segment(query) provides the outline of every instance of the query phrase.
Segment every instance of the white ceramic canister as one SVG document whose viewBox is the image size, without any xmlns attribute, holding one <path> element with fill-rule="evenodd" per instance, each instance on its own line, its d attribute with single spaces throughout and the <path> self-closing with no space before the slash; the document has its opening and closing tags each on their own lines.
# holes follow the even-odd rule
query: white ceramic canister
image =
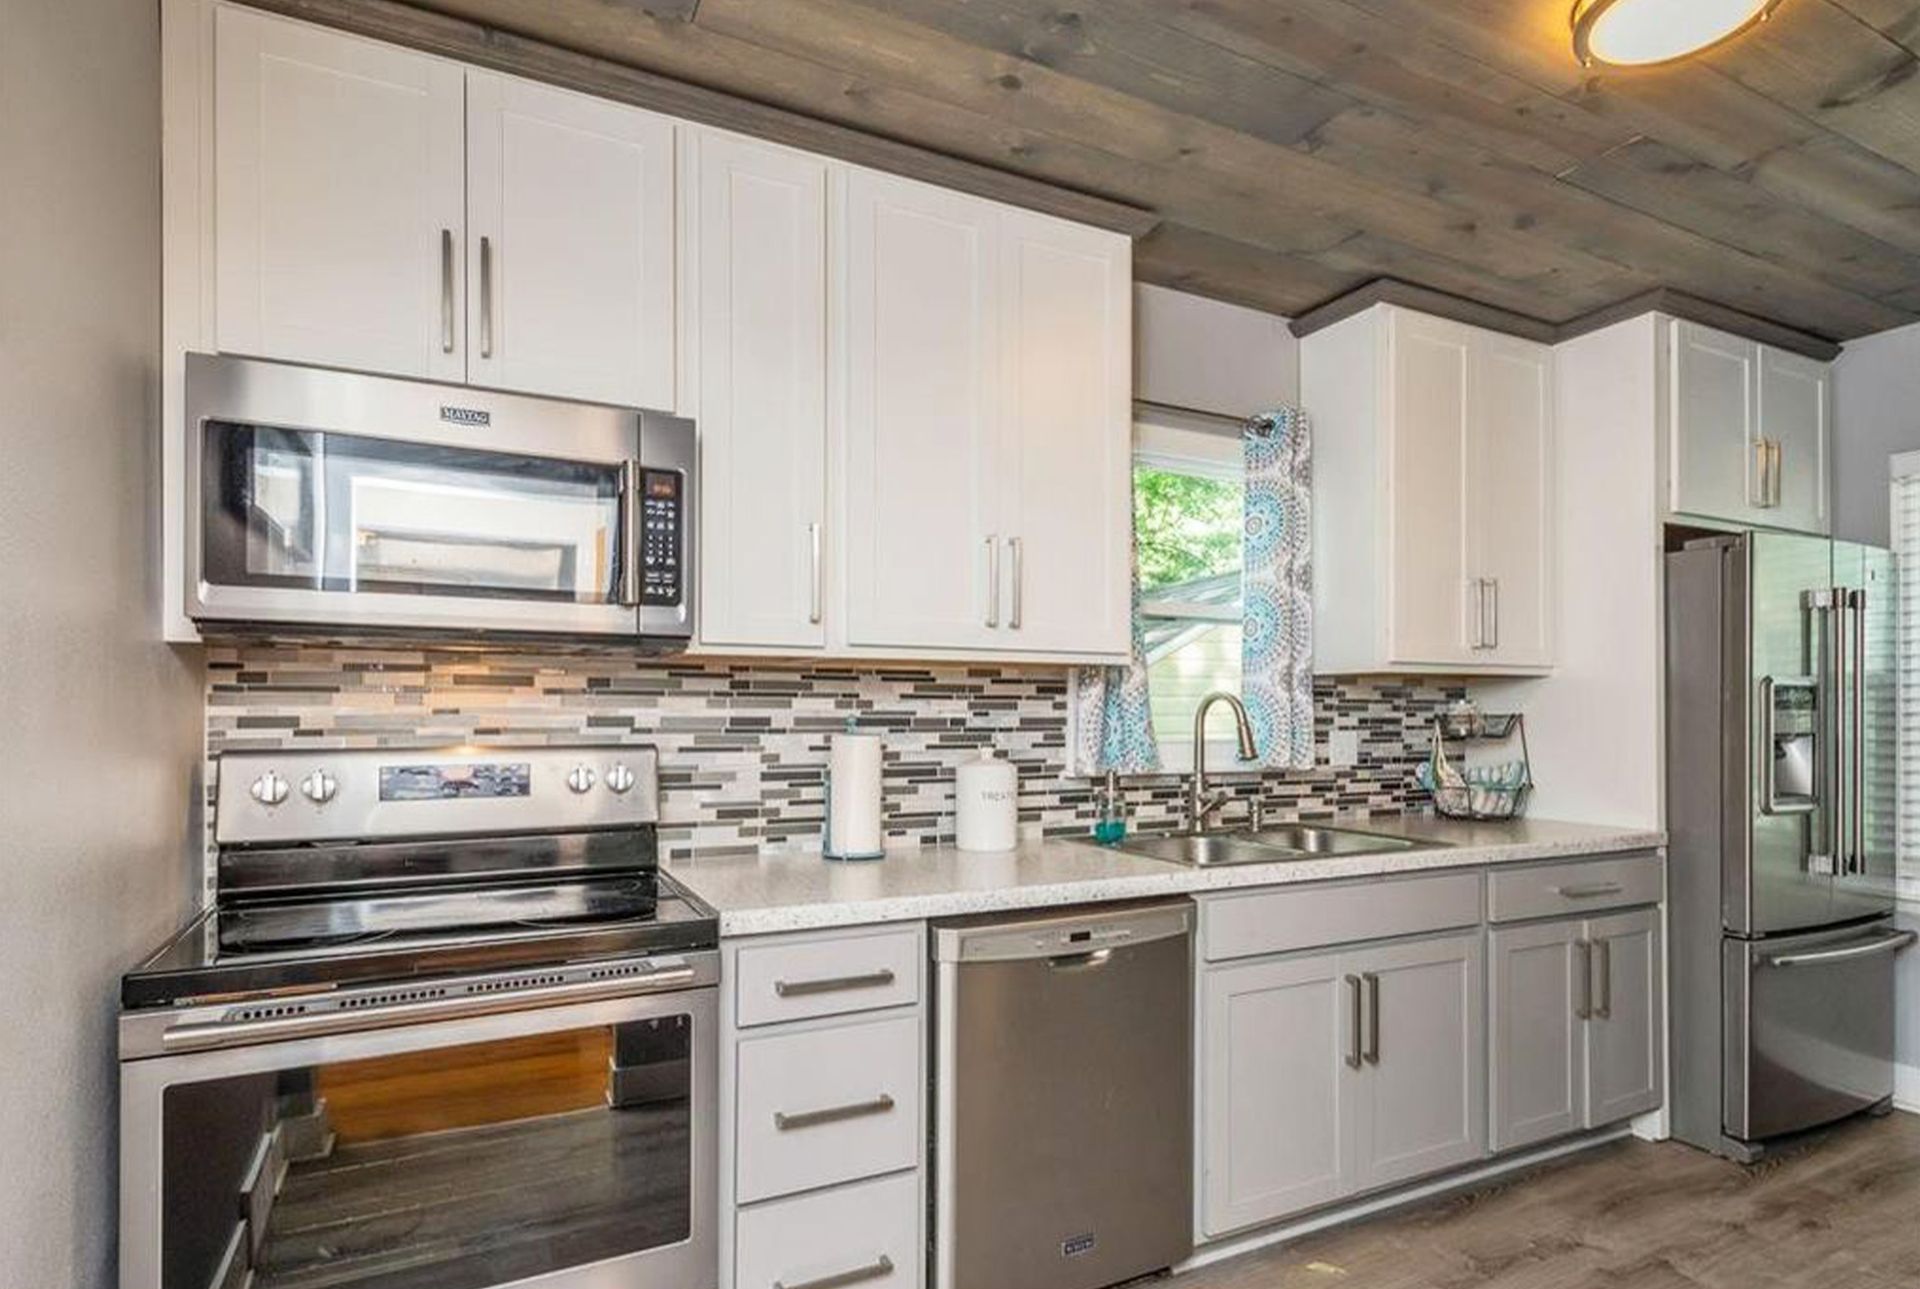
<svg viewBox="0 0 1920 1289">
<path fill-rule="evenodd" d="M 956 772 L 956 845 L 963 851 L 999 852 L 1013 849 L 1017 842 L 1017 770 L 1010 761 L 997 758 L 992 748 L 982 748 L 978 759 L 961 765 Z"/>
</svg>

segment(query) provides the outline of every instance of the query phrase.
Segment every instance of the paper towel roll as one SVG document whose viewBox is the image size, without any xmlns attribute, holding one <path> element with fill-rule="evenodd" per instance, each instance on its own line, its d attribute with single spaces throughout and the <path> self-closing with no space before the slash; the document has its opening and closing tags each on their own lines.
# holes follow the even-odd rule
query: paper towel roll
<svg viewBox="0 0 1920 1289">
<path fill-rule="evenodd" d="M 828 772 L 827 815 L 822 849 L 825 856 L 834 859 L 875 859 L 883 856 L 881 767 L 882 749 L 880 737 L 874 734 L 846 733 L 831 735 Z"/>
</svg>

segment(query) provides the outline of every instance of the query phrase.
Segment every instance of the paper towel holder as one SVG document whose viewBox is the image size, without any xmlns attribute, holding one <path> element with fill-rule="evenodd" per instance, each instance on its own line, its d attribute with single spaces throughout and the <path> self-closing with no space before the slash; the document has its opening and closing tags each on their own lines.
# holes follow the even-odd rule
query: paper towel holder
<svg viewBox="0 0 1920 1289">
<path fill-rule="evenodd" d="M 831 750 L 829 764 L 824 777 L 824 810 L 821 857 L 830 861 L 866 861 L 883 859 L 886 854 L 880 842 L 885 830 L 876 826 L 873 831 L 876 844 L 870 849 L 844 849 L 835 841 L 834 786 Z M 878 734 L 864 735 L 859 733 L 855 718 L 849 716 L 845 724 L 845 735 L 879 740 Z M 875 799 L 875 812 L 879 810 L 878 799 L 882 791 L 876 767 L 872 789 Z"/>
</svg>

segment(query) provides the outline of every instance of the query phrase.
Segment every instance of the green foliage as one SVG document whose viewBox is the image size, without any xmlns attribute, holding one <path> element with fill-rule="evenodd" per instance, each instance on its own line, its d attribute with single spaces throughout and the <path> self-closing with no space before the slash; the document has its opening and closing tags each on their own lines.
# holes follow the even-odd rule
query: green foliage
<svg viewBox="0 0 1920 1289">
<path fill-rule="evenodd" d="M 1134 519 L 1141 586 L 1147 592 L 1200 578 L 1236 572 L 1240 569 L 1243 520 L 1243 489 L 1240 482 L 1165 471 L 1142 466 L 1134 469 Z"/>
</svg>

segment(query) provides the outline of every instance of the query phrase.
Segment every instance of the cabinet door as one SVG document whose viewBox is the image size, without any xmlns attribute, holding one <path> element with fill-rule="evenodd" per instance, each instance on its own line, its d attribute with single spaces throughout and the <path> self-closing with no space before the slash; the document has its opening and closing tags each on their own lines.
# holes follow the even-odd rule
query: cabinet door
<svg viewBox="0 0 1920 1289">
<path fill-rule="evenodd" d="M 1000 361 L 995 237 L 998 210 L 990 204 L 906 180 L 855 169 L 847 180 L 845 337 L 846 401 L 845 486 L 842 490 L 848 643 L 863 647 L 1004 648 L 1004 552 L 994 487 Z"/>
<path fill-rule="evenodd" d="M 1003 397 L 1001 409 L 1001 460 L 1006 464 L 1002 618 L 1007 648 L 1124 655 L 1128 648 L 1130 602 L 1131 314 L 1130 245 L 1124 237 L 1025 212 L 1005 211 L 1001 223 Z"/>
<path fill-rule="evenodd" d="M 468 378 L 473 384 L 665 410 L 674 406 L 673 295 L 673 123 L 641 109 L 476 70 L 467 74 L 469 222 L 468 267 L 471 306 Z"/>
<path fill-rule="evenodd" d="M 1486 579 L 1468 607 L 1485 612 L 1478 660 L 1502 665 L 1545 665 L 1551 662 L 1555 609 L 1553 589 L 1556 539 L 1552 354 L 1548 346 L 1485 332 L 1477 338 L 1473 372 L 1472 457 L 1466 489 L 1469 536 L 1468 576 Z"/>
<path fill-rule="evenodd" d="M 1470 366 L 1475 334 L 1471 327 L 1394 309 L 1389 314 L 1390 413 L 1389 520 L 1392 563 L 1389 594 L 1388 657 L 1398 663 L 1441 664 L 1475 661 L 1469 629 L 1475 598 L 1467 564 L 1466 483 L 1468 466 Z"/>
<path fill-rule="evenodd" d="M 1577 1131 L 1584 1126 L 1584 1027 L 1576 1009 L 1581 1005 L 1582 923 L 1572 920 L 1494 929 L 1489 938 L 1490 1147 L 1500 1152 Z"/>
<path fill-rule="evenodd" d="M 1671 511 L 1741 523 L 1766 521 L 1753 504 L 1758 488 L 1756 389 L 1759 345 L 1692 322 L 1674 321 L 1672 325 L 1671 403 L 1669 459 Z"/>
<path fill-rule="evenodd" d="M 1351 996 L 1336 953 L 1208 970 L 1203 977 L 1201 1071 L 1201 1224 L 1205 1235 L 1216 1236 L 1331 1201 L 1344 1194 L 1351 1161 L 1343 1136 L 1344 1104 L 1354 1077 L 1346 1061 L 1353 1048 Z"/>
<path fill-rule="evenodd" d="M 463 240 L 463 74 L 459 66 L 436 58 L 221 5 L 215 12 L 215 336 L 221 350 L 375 372 L 456 380 L 464 378 L 460 247 Z"/>
<path fill-rule="evenodd" d="M 1593 1013 L 1587 1027 L 1587 1126 L 1596 1127 L 1657 1108 L 1663 1097 L 1664 1025 L 1659 912 L 1654 908 L 1588 922 L 1585 935 L 1592 945 L 1594 982 Z"/>
<path fill-rule="evenodd" d="M 705 643 L 818 648 L 825 643 L 826 162 L 806 155 L 716 132 L 700 131 L 690 143 L 692 293 L 696 299 L 701 456 L 701 635 Z"/>
<path fill-rule="evenodd" d="M 1485 1154 L 1487 1102 L 1482 935 L 1477 932 L 1354 952 L 1345 956 L 1344 971 L 1361 979 L 1365 996 L 1364 1065 L 1353 1083 L 1356 1092 L 1343 1106 L 1353 1158 L 1352 1190 L 1377 1189 L 1477 1160 Z"/>
<path fill-rule="evenodd" d="M 1830 531 L 1828 465 L 1829 367 L 1820 361 L 1764 346 L 1759 353 L 1758 435 L 1775 446 L 1779 479 L 1775 486 L 1778 504 L 1767 509 L 1765 523 L 1799 531 L 1824 534 Z"/>
</svg>

